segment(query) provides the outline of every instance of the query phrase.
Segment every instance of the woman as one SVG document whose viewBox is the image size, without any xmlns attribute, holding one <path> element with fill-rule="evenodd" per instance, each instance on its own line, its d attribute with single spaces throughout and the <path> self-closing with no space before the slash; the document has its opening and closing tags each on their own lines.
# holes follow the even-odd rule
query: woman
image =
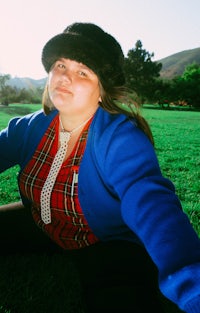
<svg viewBox="0 0 200 313">
<path fill-rule="evenodd" d="M 110 35 L 94 24 L 76 23 L 67 27 L 64 32 L 50 39 L 43 49 L 42 60 L 44 67 L 48 74 L 48 79 L 43 98 L 43 110 L 27 116 L 11 120 L 7 128 L 0 133 L 0 167 L 2 171 L 16 164 L 20 165 L 21 169 L 18 182 L 23 204 L 31 209 L 36 224 L 59 246 L 68 252 L 76 264 L 79 271 L 83 289 L 86 312 L 145 312 L 150 311 L 160 313 L 164 312 L 160 303 L 159 290 L 186 313 L 200 312 L 200 241 L 183 210 L 172 183 L 162 176 L 153 146 L 153 140 L 150 128 L 138 111 L 136 105 L 128 104 L 124 87 L 125 81 L 123 70 L 124 57 L 119 43 Z"/>
</svg>

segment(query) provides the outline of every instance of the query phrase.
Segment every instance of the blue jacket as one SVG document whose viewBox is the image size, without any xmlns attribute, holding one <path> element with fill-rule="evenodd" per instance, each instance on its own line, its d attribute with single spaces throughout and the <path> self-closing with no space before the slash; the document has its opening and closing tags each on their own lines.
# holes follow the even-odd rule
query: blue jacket
<svg viewBox="0 0 200 313">
<path fill-rule="evenodd" d="M 174 302 L 184 311 L 190 313 L 200 313 L 200 241 L 189 220 L 182 210 L 180 202 L 176 195 L 173 184 L 167 179 L 162 176 L 154 149 L 152 145 L 144 133 L 137 127 L 135 123 L 130 121 L 123 115 L 112 115 L 99 108 L 96 113 L 90 128 L 85 152 L 80 166 L 78 187 L 79 199 L 86 218 L 91 228 L 100 240 L 113 240 L 118 239 L 134 241 L 144 245 L 159 271 L 159 285 L 163 294 Z M 0 133 L 0 173 L 13 165 L 19 164 L 22 170 L 30 159 L 49 124 L 58 112 L 56 110 L 46 117 L 41 110 L 21 118 L 15 118 L 11 120 L 7 128 Z M 26 205 L 27 199 L 22 198 Z"/>
</svg>

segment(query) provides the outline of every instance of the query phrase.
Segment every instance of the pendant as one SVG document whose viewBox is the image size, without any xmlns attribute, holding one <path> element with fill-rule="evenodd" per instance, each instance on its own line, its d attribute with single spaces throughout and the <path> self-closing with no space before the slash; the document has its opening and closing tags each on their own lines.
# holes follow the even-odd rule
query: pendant
<svg viewBox="0 0 200 313">
<path fill-rule="evenodd" d="M 60 136 L 59 141 L 60 139 L 60 144 L 63 145 L 64 143 L 68 143 L 69 140 L 71 136 L 72 135 L 68 132 L 60 132 Z"/>
</svg>

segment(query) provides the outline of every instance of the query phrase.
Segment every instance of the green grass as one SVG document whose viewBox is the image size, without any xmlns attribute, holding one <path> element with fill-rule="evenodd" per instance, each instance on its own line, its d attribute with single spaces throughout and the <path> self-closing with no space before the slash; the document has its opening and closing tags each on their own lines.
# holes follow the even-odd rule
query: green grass
<svg viewBox="0 0 200 313">
<path fill-rule="evenodd" d="M 17 182 L 18 166 L 15 167 L 10 169 L 9 169 L 0 175 L 0 205 L 18 201 L 20 200 L 20 197 L 18 191 Z M 4 128 L 7 124 L 11 118 L 18 116 L 22 116 L 30 113 L 35 111 L 39 109 L 41 109 L 41 105 L 19 104 L 13 104 L 6 107 L 0 107 L 0 130 Z"/>
<path fill-rule="evenodd" d="M 83 313 L 80 302 L 80 287 L 73 264 L 68 260 L 67 256 L 57 254 L 50 256 L 44 254 L 36 255 L 27 255 L 20 254 L 16 255 L 0 256 L 0 313 Z M 183 205 L 183 209 L 188 215 L 196 231 L 200 234 L 200 227 L 199 223 L 200 217 L 200 161 L 199 157 L 200 145 L 199 132 L 200 134 L 200 112 L 191 112 L 163 110 L 156 110 L 147 108 L 142 111 L 151 125 L 155 139 L 157 154 L 163 174 L 172 180 Z M 6 171 L 0 175 L 0 204 L 3 204 L 19 200 L 16 179 L 18 171 L 18 167 Z M 6 126 L 9 119 L 14 116 L 27 114 L 41 107 L 34 105 L 13 105 L 6 108 L 0 108 L 0 129 Z M 165 313 L 173 313 L 177 312 L 175 308 L 170 306 Z"/>
<path fill-rule="evenodd" d="M 42 108 L 41 104 L 12 104 L 8 106 L 0 106 L 0 129 L 3 129 L 7 124 L 10 119 L 17 116 L 22 116 L 30 113 Z"/>
<path fill-rule="evenodd" d="M 200 182 L 200 160 L 199 156 L 200 152 L 200 112 L 159 110 L 144 110 L 144 114 L 151 125 L 155 140 L 156 150 L 162 171 L 164 175 L 172 180 L 175 185 L 177 193 L 181 201 L 184 210 L 190 218 L 191 222 L 200 236 Z"/>
</svg>

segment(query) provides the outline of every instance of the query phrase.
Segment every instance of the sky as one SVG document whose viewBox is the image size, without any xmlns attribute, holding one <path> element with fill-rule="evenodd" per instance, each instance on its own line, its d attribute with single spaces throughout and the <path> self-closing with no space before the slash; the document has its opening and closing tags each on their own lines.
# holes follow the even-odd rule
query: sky
<svg viewBox="0 0 200 313">
<path fill-rule="evenodd" d="M 153 62 L 178 52 L 195 48 L 200 47 L 200 20 L 199 16 L 200 8 L 200 0 L 69 0 L 0 0 L 0 73 L 21 77 L 30 77 L 36 79 L 40 79 L 47 76 L 43 68 L 41 61 L 41 55 L 43 47 L 49 39 L 61 32 L 69 25 L 75 22 L 90 22 L 96 24 L 115 37 L 120 44 L 125 56 L 129 50 L 134 48 L 137 40 L 141 40 L 144 49 L 154 54 Z"/>
</svg>

